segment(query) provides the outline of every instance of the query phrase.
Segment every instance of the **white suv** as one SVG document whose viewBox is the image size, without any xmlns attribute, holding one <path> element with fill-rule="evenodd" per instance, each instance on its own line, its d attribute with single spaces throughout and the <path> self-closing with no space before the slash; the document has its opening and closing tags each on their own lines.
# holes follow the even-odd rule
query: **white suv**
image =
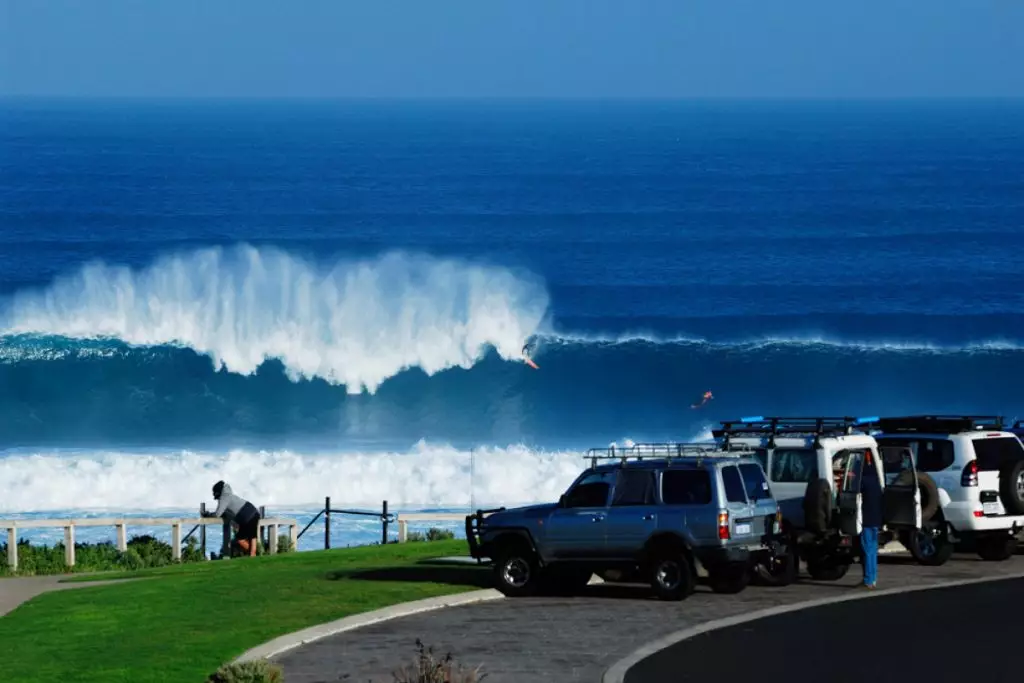
<svg viewBox="0 0 1024 683">
<path fill-rule="evenodd" d="M 734 445 L 752 448 L 769 478 L 769 483 L 782 512 L 784 532 L 806 565 L 808 573 L 816 580 L 839 580 L 859 554 L 859 533 L 861 529 L 861 511 L 860 480 L 866 452 L 870 452 L 879 479 L 883 484 L 885 533 L 879 540 L 882 545 L 898 534 L 915 535 L 922 525 L 921 491 L 913 457 L 908 449 L 891 447 L 882 451 L 866 427 L 879 418 L 827 417 L 751 417 L 722 423 L 722 428 L 713 430 L 713 435 L 726 450 Z M 796 572 L 796 558 L 790 566 L 779 567 L 778 572 Z M 779 582 L 770 576 L 764 576 L 766 583 Z"/>
<path fill-rule="evenodd" d="M 922 415 L 881 419 L 871 425 L 873 435 L 881 448 L 909 448 L 916 464 L 923 500 L 923 529 L 902 534 L 901 540 L 917 561 L 923 564 L 938 565 L 945 562 L 958 544 L 972 546 L 982 559 L 992 561 L 1006 560 L 1014 554 L 1017 546 L 1017 536 L 1024 527 L 1024 446 L 1015 434 L 1005 429 L 1003 419 L 997 416 Z"/>
</svg>

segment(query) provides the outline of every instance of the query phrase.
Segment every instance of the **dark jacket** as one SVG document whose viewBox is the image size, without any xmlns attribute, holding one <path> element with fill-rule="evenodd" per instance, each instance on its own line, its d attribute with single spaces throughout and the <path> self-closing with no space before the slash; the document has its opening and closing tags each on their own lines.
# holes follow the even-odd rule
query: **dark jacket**
<svg viewBox="0 0 1024 683">
<path fill-rule="evenodd" d="M 876 465 L 865 463 L 862 470 L 861 485 L 862 525 L 866 528 L 872 527 L 879 528 L 883 525 L 883 490 L 877 474 Z"/>
</svg>

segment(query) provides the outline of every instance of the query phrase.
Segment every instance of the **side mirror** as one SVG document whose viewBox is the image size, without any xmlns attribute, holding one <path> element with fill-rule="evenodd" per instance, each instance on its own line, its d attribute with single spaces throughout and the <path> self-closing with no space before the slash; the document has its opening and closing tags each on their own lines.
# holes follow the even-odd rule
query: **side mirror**
<svg viewBox="0 0 1024 683">
<path fill-rule="evenodd" d="M 560 508 L 561 507 L 563 508 L 567 506 L 566 505 L 567 499 L 565 494 L 561 494 L 558 503 Z"/>
</svg>

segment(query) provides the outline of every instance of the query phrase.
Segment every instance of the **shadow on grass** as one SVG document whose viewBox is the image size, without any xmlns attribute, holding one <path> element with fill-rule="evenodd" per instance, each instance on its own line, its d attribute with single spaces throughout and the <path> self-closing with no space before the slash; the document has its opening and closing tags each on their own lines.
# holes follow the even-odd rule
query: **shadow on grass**
<svg viewBox="0 0 1024 683">
<path fill-rule="evenodd" d="M 352 580 L 432 583 L 487 588 L 493 587 L 493 581 L 489 568 L 472 565 L 459 565 L 432 563 L 428 561 L 409 566 L 359 570 L 343 570 L 330 572 L 325 576 L 329 580 Z"/>
</svg>

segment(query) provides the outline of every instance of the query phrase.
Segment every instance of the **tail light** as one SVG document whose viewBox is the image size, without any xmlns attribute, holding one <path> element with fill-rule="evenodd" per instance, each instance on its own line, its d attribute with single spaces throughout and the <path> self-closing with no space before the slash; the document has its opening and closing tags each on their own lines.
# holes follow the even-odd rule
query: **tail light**
<svg viewBox="0 0 1024 683">
<path fill-rule="evenodd" d="M 720 540 L 727 540 L 731 538 L 729 526 L 729 512 L 721 511 L 718 516 L 718 536 Z"/>
<path fill-rule="evenodd" d="M 961 486 L 966 487 L 974 487 L 978 486 L 978 467 L 977 460 L 975 459 L 968 462 L 963 469 L 961 479 Z"/>
</svg>

